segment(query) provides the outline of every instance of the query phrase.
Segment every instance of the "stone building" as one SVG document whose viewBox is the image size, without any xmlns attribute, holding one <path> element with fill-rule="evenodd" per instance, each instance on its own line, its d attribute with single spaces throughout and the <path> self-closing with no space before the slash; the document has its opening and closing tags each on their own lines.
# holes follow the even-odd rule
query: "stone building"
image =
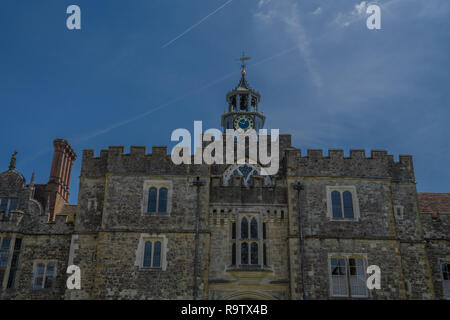
<svg viewBox="0 0 450 320">
<path fill-rule="evenodd" d="M 123 146 L 112 146 L 95 156 L 93 150 L 83 150 L 77 205 L 69 205 L 69 187 L 72 165 L 77 156 L 67 141 L 60 139 L 54 141 L 55 150 L 48 184 L 35 184 L 33 178 L 28 182 L 15 168 L 15 153 L 7 171 L 0 174 L 0 279 L 2 299 L 350 299 L 450 299 L 450 194 L 417 194 L 412 157 L 402 154 L 397 161 L 384 150 L 373 150 L 368 157 L 363 150 L 351 150 L 347 157 L 342 150 L 329 150 L 327 156 L 320 150 L 309 150 L 305 153 L 291 145 L 291 135 L 281 134 L 279 138 L 280 169 L 276 175 L 264 176 L 260 164 L 174 164 L 166 147 L 155 146 L 149 155 L 144 147 L 134 146 L 126 154 Z M 222 128 L 263 129 L 265 118 L 259 107 L 261 95 L 249 86 L 243 70 L 239 85 L 225 96 L 229 108 L 221 117 Z M 68 265 L 77 265 L 81 271 L 81 289 L 66 289 Z M 381 288 L 369 290 L 366 285 L 367 269 L 372 264 L 381 269 Z"/>
</svg>

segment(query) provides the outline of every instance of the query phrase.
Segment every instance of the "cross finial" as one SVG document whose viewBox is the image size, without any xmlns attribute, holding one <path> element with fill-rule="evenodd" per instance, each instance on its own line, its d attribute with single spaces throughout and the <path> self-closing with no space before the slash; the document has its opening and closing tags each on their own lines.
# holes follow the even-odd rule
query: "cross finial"
<svg viewBox="0 0 450 320">
<path fill-rule="evenodd" d="M 13 151 L 15 152 L 12 154 L 9 166 L 9 170 L 14 170 L 16 166 L 16 161 L 17 151 Z"/>
<path fill-rule="evenodd" d="M 245 69 L 246 65 L 245 61 L 249 60 L 252 58 L 247 56 L 246 56 L 244 51 L 242 54 L 242 55 L 242 57 L 237 60 L 241 61 L 241 64 L 242 74 L 245 74 Z"/>
</svg>

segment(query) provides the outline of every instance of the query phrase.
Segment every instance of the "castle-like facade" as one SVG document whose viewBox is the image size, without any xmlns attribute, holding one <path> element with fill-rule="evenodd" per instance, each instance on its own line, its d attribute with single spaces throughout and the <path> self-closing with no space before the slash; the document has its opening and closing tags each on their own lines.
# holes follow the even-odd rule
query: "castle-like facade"
<svg viewBox="0 0 450 320">
<path fill-rule="evenodd" d="M 174 164 L 166 147 L 153 147 L 150 155 L 144 147 L 132 146 L 127 154 L 122 146 L 112 146 L 95 156 L 93 150 L 83 150 L 77 205 L 69 205 L 69 188 L 72 166 L 77 156 L 67 141 L 60 139 L 54 141 L 55 150 L 48 184 L 29 183 L 16 169 L 14 153 L 8 170 L 0 174 L 0 299 L 346 299 L 450 299 L 450 194 L 417 193 L 412 157 L 402 154 L 397 161 L 384 150 L 373 150 L 368 157 L 363 150 L 351 150 L 347 157 L 342 150 L 329 150 L 327 156 L 320 150 L 309 150 L 305 153 L 291 145 L 291 135 L 279 134 L 279 167 L 277 175 L 263 176 L 260 164 Z M 259 129 L 264 127 L 265 115 L 258 109 L 260 94 L 250 87 L 243 70 L 239 84 L 225 96 L 228 106 L 221 120 L 223 128 Z M 380 289 L 367 289 L 367 266 L 376 265 L 381 271 Z M 68 289 L 66 283 L 69 276 L 66 271 L 71 264 L 80 267 L 81 289 Z"/>
</svg>

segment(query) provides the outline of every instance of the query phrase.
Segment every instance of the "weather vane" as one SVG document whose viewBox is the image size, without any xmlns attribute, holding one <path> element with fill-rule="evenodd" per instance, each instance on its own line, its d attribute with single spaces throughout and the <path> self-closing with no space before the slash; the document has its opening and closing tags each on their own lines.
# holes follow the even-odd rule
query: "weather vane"
<svg viewBox="0 0 450 320">
<path fill-rule="evenodd" d="M 245 69 L 246 65 L 245 61 L 252 59 L 250 58 L 252 57 L 245 56 L 245 52 L 243 52 L 242 55 L 242 57 L 236 60 L 242 61 L 241 62 L 241 68 L 243 73 L 245 73 Z"/>
</svg>

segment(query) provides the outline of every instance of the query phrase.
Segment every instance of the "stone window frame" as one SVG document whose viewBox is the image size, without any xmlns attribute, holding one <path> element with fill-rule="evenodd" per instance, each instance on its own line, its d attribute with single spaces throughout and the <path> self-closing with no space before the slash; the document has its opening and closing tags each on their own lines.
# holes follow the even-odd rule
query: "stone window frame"
<svg viewBox="0 0 450 320">
<path fill-rule="evenodd" d="M 5 289 L 4 282 L 8 280 L 5 280 L 7 274 L 9 274 L 9 267 L 11 255 L 11 249 L 13 241 L 12 242 L 13 238 L 14 237 L 8 235 L 1 237 L 0 238 L 0 253 L 4 255 L 6 255 L 6 265 L 2 267 L 0 267 L 0 271 L 4 275 L 0 277 L 0 290 Z M 4 238 L 9 238 L 9 245 L 7 249 L 2 249 L 3 243 L 3 239 L 6 239 Z"/>
<path fill-rule="evenodd" d="M 141 209 L 141 215 L 146 216 L 155 216 L 153 215 L 162 216 L 169 216 L 172 210 L 173 188 L 173 182 L 170 180 L 145 180 L 143 184 L 143 195 Z M 149 195 L 149 190 L 153 187 L 157 189 L 157 195 L 156 204 L 158 209 L 159 202 L 160 188 L 167 188 L 167 197 L 166 212 L 162 213 L 158 212 L 159 211 L 152 213 L 147 211 L 148 207 Z"/>
<path fill-rule="evenodd" d="M 442 268 L 442 266 L 447 263 L 448 273 L 450 273 L 450 260 L 443 259 L 439 259 L 438 263 L 439 267 L 440 275 L 442 283 L 442 293 L 443 299 L 448 300 L 450 300 L 450 277 L 449 280 L 445 280 Z M 447 283 L 448 289 L 448 294 L 446 295 L 445 283 Z"/>
<path fill-rule="evenodd" d="M 134 265 L 138 267 L 142 271 L 166 271 L 167 267 L 167 251 L 168 239 L 165 234 L 140 234 L 138 245 L 136 252 L 136 257 Z M 161 241 L 161 248 L 160 267 L 143 267 L 144 260 L 145 242 L 149 241 L 154 242 Z M 153 244 L 152 249 L 153 251 Z"/>
<path fill-rule="evenodd" d="M 328 260 L 327 267 L 329 287 L 329 296 L 333 298 L 350 298 L 365 299 L 370 297 L 370 293 L 367 287 L 367 274 L 366 272 L 368 264 L 368 259 L 366 253 L 349 253 L 336 252 L 332 253 L 328 253 Z M 346 276 L 346 281 L 347 295 L 337 295 L 333 294 L 332 282 L 331 261 L 332 258 L 345 258 Z M 362 259 L 363 263 L 363 271 L 365 282 L 364 280 L 365 296 L 357 295 L 352 295 L 351 290 L 349 269 L 349 259 L 354 258 Z"/>
<path fill-rule="evenodd" d="M 93 212 L 97 211 L 97 198 L 93 197 L 92 198 L 88 198 L 87 203 L 87 211 L 89 212 Z M 92 204 L 93 202 L 93 206 Z"/>
<path fill-rule="evenodd" d="M 400 205 L 394 205 L 394 214 L 395 218 L 399 220 L 403 220 L 404 212 L 404 206 Z M 397 211 L 400 210 L 400 215 L 397 214 Z"/>
<path fill-rule="evenodd" d="M 55 287 L 56 280 L 58 273 L 57 260 L 53 259 L 35 259 L 37 260 L 33 260 L 33 270 L 31 282 L 31 290 L 34 291 L 49 290 L 53 290 Z M 43 279 L 41 287 L 39 288 L 35 286 L 35 281 L 37 273 L 37 266 L 40 264 L 44 264 L 45 266 L 43 275 Z M 52 286 L 48 288 L 45 288 L 45 283 L 47 272 L 47 268 L 49 264 L 53 264 L 54 265 L 54 269 Z"/>
<path fill-rule="evenodd" d="M 231 221 L 230 226 L 230 242 L 231 260 L 230 267 L 240 269 L 251 268 L 261 268 L 268 267 L 270 264 L 269 248 L 268 231 L 268 224 L 259 212 L 239 212 L 236 220 Z M 248 246 L 249 262 L 248 264 L 241 264 L 241 244 L 244 242 L 250 243 L 254 242 L 258 244 L 258 264 L 251 264 L 251 245 Z M 241 225 L 243 217 L 247 218 L 249 229 L 248 239 L 241 239 Z M 257 223 L 258 228 L 257 229 L 258 235 L 257 239 L 251 239 L 251 234 L 250 236 L 251 229 L 250 225 L 253 218 L 255 218 Z M 235 265 L 232 264 L 233 254 L 232 245 L 235 244 L 236 248 Z M 236 236 L 233 240 L 232 233 L 233 224 L 236 224 Z M 266 227 L 266 239 L 263 238 L 263 227 L 264 223 Z M 266 266 L 264 263 L 264 245 L 266 245 Z"/>
<path fill-rule="evenodd" d="M 23 239 L 22 237 L 18 237 L 14 234 L 13 239 L 14 240 L 10 245 L 10 254 L 11 258 L 9 259 L 8 268 L 9 266 L 8 274 L 6 282 L 6 290 L 10 290 L 14 289 L 16 280 L 17 278 L 17 272 L 19 268 L 19 259 L 20 255 L 23 245 Z"/>
<path fill-rule="evenodd" d="M 0 278 L 0 290 L 10 290 L 14 288 L 16 277 L 17 279 L 17 272 L 19 265 L 19 258 L 21 250 L 23 246 L 23 238 L 21 237 L 17 238 L 16 234 L 7 234 L 0 238 L 0 252 L 7 254 L 7 261 L 6 266 L 0 268 L 3 274 Z M 4 238 L 10 238 L 9 249 L 2 249 L 2 243 Z M 21 247 L 17 248 L 17 243 L 18 239 L 20 242 L 20 246 Z M 16 262 L 14 266 L 12 263 L 15 256 Z"/>
<path fill-rule="evenodd" d="M 0 215 L 1 215 L 0 219 L 4 221 L 8 221 L 11 215 L 11 211 L 13 211 L 17 209 L 19 205 L 19 200 L 17 197 L 14 197 L 10 198 L 0 198 L 0 203 L 6 200 L 8 202 L 4 211 L 0 211 Z M 14 200 L 15 200 L 15 208 L 13 209 L 11 209 L 11 201 Z"/>
<path fill-rule="evenodd" d="M 327 218 L 332 221 L 350 221 L 352 222 L 359 221 L 360 217 L 360 213 L 359 202 L 356 190 L 356 186 L 348 185 L 340 186 L 326 186 L 326 191 L 327 213 Z M 354 216 L 353 219 L 346 219 L 343 215 L 342 219 L 337 219 L 333 218 L 333 212 L 331 195 L 333 191 L 338 191 L 341 195 L 341 208 L 343 211 L 343 193 L 348 190 L 352 196 L 353 212 Z"/>
</svg>

